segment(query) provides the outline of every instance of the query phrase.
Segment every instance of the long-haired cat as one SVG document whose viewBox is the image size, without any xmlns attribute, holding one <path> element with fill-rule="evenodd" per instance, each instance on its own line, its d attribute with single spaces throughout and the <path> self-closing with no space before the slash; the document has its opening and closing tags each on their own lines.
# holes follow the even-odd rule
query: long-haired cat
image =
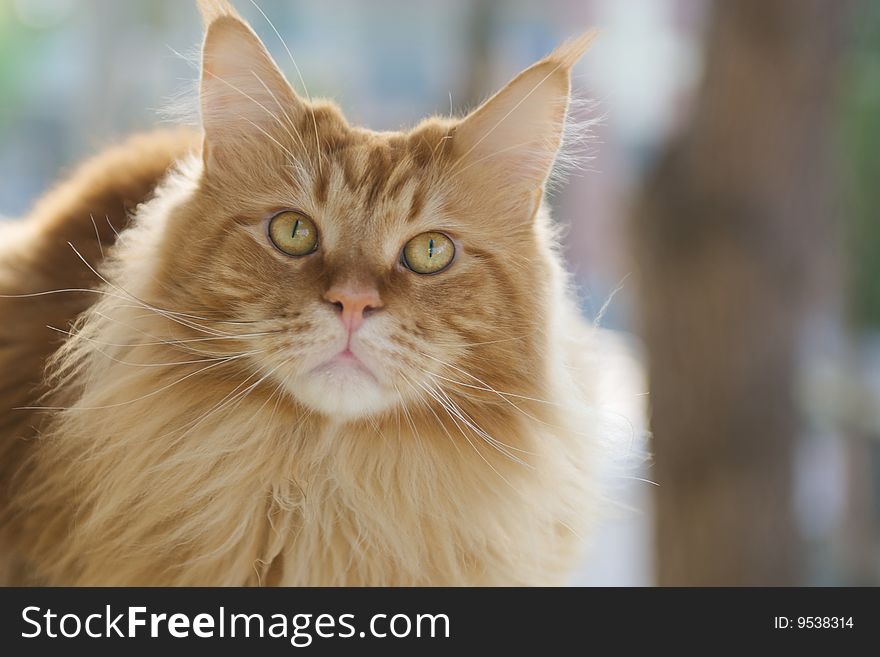
<svg viewBox="0 0 880 657">
<path fill-rule="evenodd" d="M 38 204 L 29 219 L 5 228 L 0 245 L 0 433 L 2 545 L 11 581 L 71 585 L 290 585 L 549 584 L 565 582 L 599 501 L 594 472 L 602 433 L 596 418 L 596 335 L 578 319 L 542 194 L 564 132 L 571 70 L 591 39 L 573 39 L 531 67 L 464 119 L 430 118 L 406 132 L 377 132 L 351 126 L 335 105 L 297 96 L 250 27 L 223 0 L 199 2 L 206 23 L 201 80 L 202 133 L 169 132 L 144 135 L 96 158 Z"/>
</svg>

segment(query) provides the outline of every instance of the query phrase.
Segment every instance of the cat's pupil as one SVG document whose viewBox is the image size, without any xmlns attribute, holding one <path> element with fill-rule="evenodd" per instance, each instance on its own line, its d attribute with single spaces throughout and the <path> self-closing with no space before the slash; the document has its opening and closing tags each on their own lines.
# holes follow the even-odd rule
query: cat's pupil
<svg viewBox="0 0 880 657">
<path fill-rule="evenodd" d="M 433 258 L 434 245 L 434 241 L 433 239 L 429 239 L 429 250 L 428 248 L 429 254 L 429 258 Z"/>
<path fill-rule="evenodd" d="M 297 234 L 298 227 L 300 223 L 300 219 L 297 219 L 293 227 L 291 235 L 291 238 L 295 238 Z"/>
</svg>

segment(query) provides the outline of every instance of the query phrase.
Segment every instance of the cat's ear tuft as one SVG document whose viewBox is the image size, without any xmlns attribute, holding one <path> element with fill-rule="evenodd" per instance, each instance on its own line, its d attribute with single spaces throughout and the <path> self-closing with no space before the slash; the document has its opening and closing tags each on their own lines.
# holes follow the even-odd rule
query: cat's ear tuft
<svg viewBox="0 0 880 657">
<path fill-rule="evenodd" d="M 453 136 L 453 150 L 459 161 L 458 168 L 485 189 L 501 189 L 517 198 L 525 195 L 533 197 L 536 191 L 542 189 L 551 170 L 561 142 L 569 103 L 571 70 L 595 38 L 597 32 L 593 31 L 564 43 L 545 58 L 523 71 L 497 93 L 459 123 Z"/>
<path fill-rule="evenodd" d="M 221 0 L 200 0 L 199 6 L 206 23 L 206 32 L 202 52 L 201 90 L 200 95 L 202 123 L 205 132 L 204 159 L 208 168 L 220 161 L 227 152 L 235 153 L 248 141 L 268 139 L 299 113 L 302 103 L 275 63 L 259 38 L 244 20 L 240 18 L 229 3 Z"/>
<path fill-rule="evenodd" d="M 197 5 L 205 26 L 209 25 L 216 19 L 222 16 L 228 16 L 239 17 L 238 13 L 228 0 L 197 0 Z"/>
<path fill-rule="evenodd" d="M 557 62 L 569 70 L 580 60 L 596 39 L 598 35 L 598 30 L 594 29 L 588 31 L 577 37 L 565 41 L 546 58 Z"/>
</svg>

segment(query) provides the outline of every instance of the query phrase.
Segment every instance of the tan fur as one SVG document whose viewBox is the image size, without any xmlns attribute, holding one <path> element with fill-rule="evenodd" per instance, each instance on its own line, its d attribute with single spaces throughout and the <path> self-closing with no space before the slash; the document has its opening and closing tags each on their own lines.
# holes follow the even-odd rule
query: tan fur
<svg viewBox="0 0 880 657">
<path fill-rule="evenodd" d="M 207 31 L 202 96 L 205 143 L 200 155 L 187 134 L 146 136 L 98 159 L 42 204 L 0 252 L 0 283 L 5 294 L 95 285 L 90 269 L 65 245 L 67 231 L 83 257 L 105 277 L 98 294 L 2 300 L 2 407 L 38 404 L 40 364 L 49 354 L 47 412 L 10 411 L 2 426 L 4 483 L 3 538 L 17 565 L 18 581 L 81 585 L 562 584 L 599 502 L 593 476 L 603 429 L 589 400 L 596 338 L 580 321 L 567 289 L 541 192 L 560 141 L 567 103 L 569 70 L 589 41 L 573 42 L 525 72 L 476 112 L 463 120 L 429 119 L 407 133 L 378 133 L 350 126 L 335 105 L 297 97 L 252 33 L 225 2 L 202 2 Z M 384 304 L 356 335 L 377 383 L 315 381 L 310 371 L 340 341 L 340 324 L 322 294 L 333 285 L 352 282 L 376 287 Z M 274 249 L 265 237 L 265 218 L 284 207 L 306 212 L 320 228 L 320 250 L 295 260 Z M 458 243 L 458 260 L 441 275 L 418 276 L 398 264 L 405 241 L 428 230 L 442 230 Z M 146 200 L 114 246 L 103 232 L 104 261 L 84 216 L 112 213 L 116 229 L 124 228 L 118 199 Z M 63 325 L 78 315 L 74 331 L 59 349 L 42 325 Z M 179 164 L 150 199 L 153 184 L 174 159 Z"/>
</svg>

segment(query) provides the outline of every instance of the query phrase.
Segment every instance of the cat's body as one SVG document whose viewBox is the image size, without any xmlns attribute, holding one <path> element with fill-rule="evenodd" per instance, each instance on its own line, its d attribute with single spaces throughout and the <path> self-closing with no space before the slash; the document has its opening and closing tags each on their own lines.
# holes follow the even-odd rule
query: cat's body
<svg viewBox="0 0 880 657">
<path fill-rule="evenodd" d="M 34 449 L 39 425 L 47 420 L 45 413 L 24 408 L 38 405 L 46 389 L 43 384 L 46 361 L 62 342 L 71 323 L 97 300 L 97 295 L 89 292 L 42 295 L 24 300 L 17 295 L 64 289 L 96 289 L 101 280 L 83 264 L 69 244 L 73 244 L 89 262 L 99 263 L 115 242 L 117 232 L 124 230 L 135 207 L 152 196 L 154 189 L 176 161 L 199 147 L 200 141 L 197 131 L 175 130 L 137 136 L 82 165 L 68 180 L 43 198 L 26 219 L 0 222 L 0 393 L 0 511 L 4 520 L 0 534 L 0 582 L 23 583 L 32 579 L 12 545 L 20 540 L 21 526 L 9 507 L 19 482 L 14 476 Z"/>
<path fill-rule="evenodd" d="M 408 133 L 377 133 L 349 127 L 334 106 L 302 102 L 290 92 L 255 38 L 224 3 L 204 3 L 209 26 L 203 83 L 204 148 L 187 132 L 145 136 L 98 160 L 52 196 L 0 246 L 0 295 L 85 287 L 98 291 L 0 300 L 2 499 L 2 539 L 14 581 L 61 584 L 280 585 L 383 584 L 543 584 L 564 582 L 579 553 L 580 538 L 600 504 L 595 479 L 602 428 L 596 408 L 604 342 L 578 319 L 540 194 L 561 135 L 568 90 L 568 71 L 586 43 L 571 45 L 526 72 L 466 121 L 430 120 Z M 486 136 L 511 137 L 497 127 L 524 104 L 547 129 L 498 171 L 485 163 L 502 150 Z M 266 225 L 290 208 L 322 234 L 310 253 L 293 258 L 268 244 Z M 399 256 L 401 245 L 420 233 L 455 245 L 455 260 L 434 276 L 420 276 Z M 124 227 L 121 200 L 144 202 L 118 240 L 105 226 Z M 69 340 L 48 337 L 45 324 L 65 329 L 79 315 Z M 559 87 L 548 96 L 532 93 L 549 79 Z M 48 357 L 47 384 L 41 384 L 40 368 Z M 39 406 L 49 410 L 6 411 L 10 407 Z M 154 194 L 153 188 L 168 167 L 173 169 Z"/>
</svg>

